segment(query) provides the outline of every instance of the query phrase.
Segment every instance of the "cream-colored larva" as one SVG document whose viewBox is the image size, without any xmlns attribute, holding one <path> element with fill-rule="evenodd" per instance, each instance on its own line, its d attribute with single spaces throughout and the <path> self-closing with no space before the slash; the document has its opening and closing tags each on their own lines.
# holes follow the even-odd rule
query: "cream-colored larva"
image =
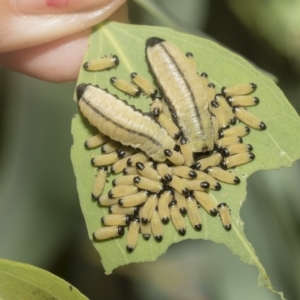
<svg viewBox="0 0 300 300">
<path fill-rule="evenodd" d="M 152 158 L 158 162 L 162 162 L 166 160 L 165 150 L 171 151 L 175 145 L 174 140 L 168 135 L 166 130 L 160 127 L 154 120 L 138 111 L 123 101 L 103 90 L 94 86 L 85 84 L 81 84 L 77 86 L 77 95 L 79 108 L 83 114 L 93 126 L 97 127 L 100 132 L 121 143 L 132 147 L 141 149 L 147 156 Z"/>
<path fill-rule="evenodd" d="M 141 89 L 137 86 L 120 78 L 112 77 L 110 79 L 111 84 L 118 89 L 123 92 L 131 96 L 135 97 L 140 95 L 141 91 Z"/>
<path fill-rule="evenodd" d="M 149 240 L 151 236 L 152 231 L 151 230 L 151 226 L 150 222 L 146 223 L 144 223 L 140 222 L 140 227 L 141 233 L 143 237 L 145 240 Z"/>
<path fill-rule="evenodd" d="M 242 143 L 240 144 L 234 144 L 230 145 L 223 149 L 222 153 L 224 157 L 228 157 L 233 155 L 242 153 L 247 152 L 249 152 L 253 150 L 253 147 L 249 144 Z"/>
<path fill-rule="evenodd" d="M 202 223 L 201 219 L 197 205 L 196 201 L 190 196 L 186 198 L 187 208 L 187 212 L 190 222 L 194 228 L 195 230 L 200 231 L 202 228 Z"/>
<path fill-rule="evenodd" d="M 175 190 L 174 191 L 174 199 L 176 200 L 178 209 L 179 209 L 179 211 L 183 216 L 185 215 L 187 211 L 186 202 L 186 196 L 185 196 L 181 194 Z"/>
<path fill-rule="evenodd" d="M 186 195 L 188 194 L 188 191 L 187 186 L 184 180 L 181 178 L 173 174 L 172 176 L 172 180 L 168 182 L 168 185 L 174 189 L 176 191 L 181 194 Z"/>
<path fill-rule="evenodd" d="M 216 94 L 215 96 L 215 100 L 223 110 L 228 119 L 228 123 L 233 124 L 237 123 L 236 122 L 236 121 L 233 111 L 232 113 L 232 109 L 229 105 L 225 98 L 225 97 L 220 94 Z"/>
<path fill-rule="evenodd" d="M 107 176 L 107 167 L 103 166 L 105 167 L 100 167 L 97 169 L 97 173 L 96 177 L 92 191 L 92 196 L 94 199 L 98 199 L 100 195 L 101 195 L 105 185 Z"/>
<path fill-rule="evenodd" d="M 192 179 L 196 178 L 197 176 L 197 175 L 196 171 L 189 167 L 185 166 L 173 166 L 172 168 L 171 166 L 172 174 L 173 174 L 183 178 Z"/>
<path fill-rule="evenodd" d="M 84 63 L 83 66 L 85 70 L 90 71 L 98 71 L 105 70 L 109 69 L 114 68 L 119 65 L 119 60 L 117 56 L 115 55 L 110 55 L 102 58 L 89 61 Z"/>
<path fill-rule="evenodd" d="M 194 68 L 190 67 L 191 63 L 187 63 L 187 57 L 173 44 L 160 38 L 153 37 L 146 40 L 146 56 L 154 76 L 164 95 L 164 98 L 168 105 L 172 115 L 173 121 L 177 124 L 183 135 L 191 145 L 193 152 L 202 152 L 212 150 L 214 145 L 214 133 L 210 114 L 208 110 L 208 104 L 205 91 L 201 83 L 201 81 Z"/>
<path fill-rule="evenodd" d="M 160 194 L 158 202 L 158 211 L 160 219 L 163 224 L 167 224 L 169 221 L 170 217 L 170 213 L 169 204 L 171 201 L 173 197 L 173 191 L 170 189 L 166 189 L 168 190 L 165 190 Z"/>
<path fill-rule="evenodd" d="M 110 206 L 118 203 L 118 198 L 111 198 L 107 195 L 101 195 L 97 200 L 99 204 L 99 205 L 104 206 Z"/>
<path fill-rule="evenodd" d="M 172 222 L 178 233 L 183 236 L 184 235 L 186 234 L 186 228 L 183 216 L 181 214 L 178 209 L 176 200 L 172 200 L 169 205 L 170 209 L 170 214 Z"/>
<path fill-rule="evenodd" d="M 121 158 L 118 153 L 119 152 L 115 151 L 108 154 L 106 154 L 98 155 L 92 158 L 91 163 L 95 166 L 105 166 L 110 165 L 114 163 L 120 159 Z"/>
<path fill-rule="evenodd" d="M 219 136 L 220 138 L 232 136 L 237 136 L 242 137 L 248 135 L 250 131 L 250 128 L 247 126 L 236 126 L 225 129 L 221 129 L 219 132 Z"/>
<path fill-rule="evenodd" d="M 158 117 L 159 115 L 163 110 L 162 98 L 158 97 L 154 98 L 156 99 L 153 99 L 150 109 L 150 113 L 151 112 L 153 116 Z"/>
<path fill-rule="evenodd" d="M 184 158 L 185 162 L 183 163 L 187 166 L 191 166 L 194 162 L 193 152 L 192 149 L 191 144 L 187 142 L 186 138 L 182 137 L 180 140 L 180 149 L 181 153 Z"/>
<path fill-rule="evenodd" d="M 197 175 L 197 179 L 208 182 L 209 184 L 209 189 L 217 190 L 221 190 L 221 184 L 215 179 L 209 175 L 203 172 L 204 171 L 195 170 L 195 171 Z"/>
<path fill-rule="evenodd" d="M 104 144 L 101 148 L 102 153 L 107 154 L 118 150 L 119 149 L 120 149 L 124 146 L 118 142 L 112 140 Z"/>
<path fill-rule="evenodd" d="M 102 134 L 98 134 L 91 137 L 85 141 L 85 147 L 88 149 L 94 148 L 102 145 L 110 141 L 110 139 L 109 137 Z"/>
<path fill-rule="evenodd" d="M 158 193 L 163 189 L 163 185 L 161 182 L 154 180 L 152 180 L 142 176 L 137 176 L 135 177 L 134 178 L 134 184 L 135 184 L 137 188 L 145 190 L 147 190 L 154 193 Z"/>
<path fill-rule="evenodd" d="M 206 169 L 206 168 L 210 166 L 214 166 L 218 165 L 221 161 L 222 159 L 222 155 L 219 153 L 215 153 L 205 158 L 203 158 L 197 161 L 193 166 L 194 168 L 198 170 L 202 170 L 202 171 Z"/>
<path fill-rule="evenodd" d="M 129 158 L 136 152 L 136 149 L 129 147 L 128 146 L 127 154 L 129 154 L 115 162 L 111 167 L 111 173 L 116 174 L 121 173 L 128 165 L 127 163 Z"/>
<path fill-rule="evenodd" d="M 137 244 L 138 240 L 139 233 L 140 227 L 140 221 L 138 217 L 134 216 L 133 216 L 129 226 L 128 234 L 127 235 L 126 248 L 128 252 L 132 252 L 135 248 Z"/>
<path fill-rule="evenodd" d="M 139 206 L 125 207 L 121 206 L 118 204 L 113 204 L 115 205 L 111 205 L 108 209 L 110 214 L 125 215 L 134 215 L 138 214 L 140 208 Z"/>
<path fill-rule="evenodd" d="M 223 95 L 226 96 L 233 96 L 246 95 L 251 93 L 256 90 L 257 87 L 256 84 L 252 83 L 248 83 L 244 84 L 240 84 L 232 86 L 224 87 L 221 90 Z"/>
<path fill-rule="evenodd" d="M 108 196 L 111 198 L 120 198 L 126 196 L 135 194 L 138 192 L 138 188 L 136 186 L 132 185 L 127 185 L 129 186 L 116 186 L 114 187 L 108 192 Z"/>
<path fill-rule="evenodd" d="M 244 95 L 240 96 L 231 96 L 226 98 L 227 102 L 232 106 L 253 106 L 258 104 L 259 102 L 259 98 L 249 95 Z"/>
<path fill-rule="evenodd" d="M 216 141 L 216 145 L 223 148 L 228 146 L 234 144 L 242 143 L 243 141 L 241 137 L 235 136 L 227 136 L 229 137 L 224 137 L 219 139 L 219 140 Z"/>
<path fill-rule="evenodd" d="M 211 197 L 208 193 L 204 192 L 195 191 L 194 194 L 194 196 L 197 202 L 209 213 L 213 216 L 216 216 L 218 213 L 217 206 Z"/>
<path fill-rule="evenodd" d="M 242 107 L 235 107 L 234 106 L 233 111 L 238 119 L 247 125 L 255 129 L 260 130 L 265 130 L 266 128 L 266 127 L 265 123 Z"/>
<path fill-rule="evenodd" d="M 107 239 L 119 237 L 124 235 L 124 227 L 122 226 L 108 226 L 106 227 L 102 227 L 95 231 L 92 236 L 94 240 L 105 240 Z"/>
<path fill-rule="evenodd" d="M 133 180 L 135 176 L 136 175 L 122 175 L 124 176 L 120 176 L 116 178 L 112 181 L 112 185 L 114 186 L 118 186 L 122 185 L 124 186 L 133 185 L 134 181 Z"/>
<path fill-rule="evenodd" d="M 150 83 L 147 79 L 140 75 L 135 72 L 131 73 L 131 78 L 134 84 L 138 86 L 145 94 L 153 99 L 156 97 L 157 91 L 156 87 Z"/>
<path fill-rule="evenodd" d="M 136 167 L 127 167 L 123 170 L 123 174 L 126 175 L 137 175 L 139 174 Z"/>
<path fill-rule="evenodd" d="M 206 181 L 205 181 L 198 179 L 188 180 L 190 179 L 184 179 L 186 185 L 188 190 L 193 191 L 204 191 L 210 187 L 210 184 Z"/>
<path fill-rule="evenodd" d="M 156 207 L 158 203 L 158 196 L 157 194 L 153 194 L 151 195 L 150 195 L 144 205 L 140 210 L 139 217 L 140 215 L 140 221 L 145 224 L 149 222 L 151 219 L 153 212 Z"/>
<path fill-rule="evenodd" d="M 206 90 L 207 99 L 209 103 L 215 99 L 216 94 L 215 85 L 213 83 L 209 83 Z"/>
<path fill-rule="evenodd" d="M 218 205 L 218 209 L 222 223 L 225 229 L 229 231 L 232 227 L 231 223 L 230 212 L 228 205 L 225 203 L 221 203 Z"/>
<path fill-rule="evenodd" d="M 151 224 L 151 230 L 155 240 L 159 242 L 162 241 L 163 237 L 163 226 L 161 221 L 157 210 L 155 209 L 153 212 L 150 224 Z"/>
<path fill-rule="evenodd" d="M 106 226 L 125 226 L 129 224 L 131 219 L 132 218 L 128 215 L 125 215 L 110 214 L 103 216 L 101 219 L 101 223 Z"/>
<path fill-rule="evenodd" d="M 236 184 L 240 183 L 240 179 L 232 173 L 228 171 L 222 169 L 218 167 L 209 167 L 203 171 L 207 172 L 206 173 L 218 180 L 229 184 Z"/>
<path fill-rule="evenodd" d="M 162 178 L 168 182 L 172 180 L 172 173 L 171 169 L 167 164 L 163 163 L 158 163 L 156 167 L 157 170 L 159 174 Z"/>
<path fill-rule="evenodd" d="M 226 170 L 230 168 L 244 164 L 245 164 L 254 160 L 255 156 L 253 153 L 249 152 L 243 152 L 245 153 L 241 153 L 230 156 L 223 159 L 220 165 L 222 168 Z"/>
<path fill-rule="evenodd" d="M 149 192 L 145 190 L 132 195 L 125 196 L 119 199 L 117 203 L 121 206 L 124 207 L 134 207 L 139 205 L 147 201 L 148 195 L 149 197 Z"/>
<path fill-rule="evenodd" d="M 136 165 L 137 170 L 140 175 L 152 180 L 159 181 L 163 178 L 159 175 L 158 171 L 151 167 L 144 164 L 140 162 L 139 161 Z"/>
<path fill-rule="evenodd" d="M 129 156 L 127 160 L 127 165 L 130 166 L 135 166 L 137 162 L 142 162 L 142 163 L 147 161 L 148 159 L 149 161 L 149 157 L 146 154 L 142 152 L 139 152 Z"/>
<path fill-rule="evenodd" d="M 168 133 L 173 139 L 177 139 L 180 137 L 181 133 L 179 129 L 174 122 L 167 117 L 164 113 L 161 113 L 157 115 L 156 119 L 160 125 L 166 129 Z"/>
</svg>

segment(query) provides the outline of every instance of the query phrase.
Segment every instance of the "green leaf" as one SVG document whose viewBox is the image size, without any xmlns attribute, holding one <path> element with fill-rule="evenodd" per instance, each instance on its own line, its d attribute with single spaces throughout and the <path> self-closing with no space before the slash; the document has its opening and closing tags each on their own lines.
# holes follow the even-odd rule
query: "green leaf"
<svg viewBox="0 0 300 300">
<path fill-rule="evenodd" d="M 49 299 L 53 300 L 57 299 L 66 300 L 83 300 L 88 298 L 83 295 L 74 287 L 65 281 L 44 270 L 26 264 L 0 259 L 0 299 L 6 300 L 10 299 L 19 300 L 32 300 Z"/>
<path fill-rule="evenodd" d="M 267 124 L 267 130 L 262 132 L 254 130 L 244 139 L 244 143 L 249 143 L 253 145 L 256 158 L 253 162 L 236 168 L 235 172 L 241 179 L 241 183 L 237 186 L 222 184 L 222 190 L 209 192 L 217 203 L 225 202 L 230 206 L 233 228 L 229 233 L 225 231 L 219 219 L 211 216 L 201 210 L 201 215 L 204 226 L 201 232 L 196 232 L 191 226 L 186 216 L 187 235 L 183 237 L 179 236 L 172 224 L 164 225 L 164 238 L 162 242 L 158 243 L 152 239 L 145 241 L 140 236 L 136 250 L 132 253 L 127 253 L 125 247 L 126 237 L 107 241 L 94 243 L 94 245 L 101 256 L 103 266 L 108 274 L 116 267 L 133 262 L 152 261 L 165 252 L 170 245 L 186 239 L 203 239 L 225 244 L 232 252 L 240 257 L 244 262 L 257 267 L 260 273 L 259 284 L 272 289 L 270 281 L 253 248 L 246 238 L 243 231 L 243 222 L 240 218 L 239 213 L 242 204 L 246 197 L 246 178 L 257 170 L 266 170 L 289 166 L 300 157 L 298 142 L 300 135 L 300 119 L 281 91 L 273 82 L 242 58 L 211 41 L 194 36 L 180 33 L 166 28 L 120 24 L 111 22 L 97 26 L 91 35 L 89 49 L 84 59 L 86 61 L 109 54 L 116 54 L 120 60 L 119 67 L 110 71 L 92 72 L 81 71 L 77 83 L 91 83 L 96 84 L 145 111 L 149 110 L 150 100 L 145 97 L 135 98 L 129 98 L 109 84 L 109 78 L 113 76 L 120 77 L 130 81 L 130 72 L 137 71 L 153 82 L 145 60 L 145 40 L 152 36 L 157 36 L 173 42 L 184 52 L 192 52 L 197 61 L 197 69 L 208 73 L 210 81 L 216 84 L 217 90 L 222 87 L 240 83 L 255 82 L 258 86 L 255 96 L 260 97 L 261 103 L 257 106 L 248 109 Z M 92 150 L 86 150 L 83 145 L 85 140 L 96 132 L 88 123 L 84 117 L 79 114 L 73 119 L 72 130 L 74 138 L 74 144 L 72 148 L 72 159 L 77 180 L 77 185 L 82 209 L 90 236 L 100 225 L 100 217 L 108 213 L 106 208 L 99 208 L 96 203 L 91 200 L 91 193 L 96 169 L 90 165 L 90 158 L 100 153 L 100 149 Z M 105 193 L 111 188 L 110 184 L 106 184 Z M 110 182 L 114 176 L 109 177 Z"/>
</svg>

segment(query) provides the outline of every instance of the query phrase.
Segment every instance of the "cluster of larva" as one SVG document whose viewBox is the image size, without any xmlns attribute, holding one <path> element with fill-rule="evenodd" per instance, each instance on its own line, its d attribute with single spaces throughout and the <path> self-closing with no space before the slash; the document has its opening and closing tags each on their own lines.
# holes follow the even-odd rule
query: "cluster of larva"
<svg viewBox="0 0 300 300">
<path fill-rule="evenodd" d="M 139 233 L 147 240 L 153 235 L 155 241 L 162 241 L 164 233 L 163 226 L 171 220 L 179 235 L 185 235 L 186 229 L 184 217 L 187 213 L 190 222 L 196 231 L 203 229 L 198 207 L 202 207 L 212 216 L 220 215 L 225 230 L 231 230 L 230 212 L 227 203 L 217 204 L 209 194 L 209 189 L 221 190 L 220 181 L 229 184 L 238 184 L 241 180 L 227 169 L 250 162 L 254 159 L 253 149 L 251 145 L 243 143 L 242 137 L 250 132 L 249 126 L 260 131 L 266 128 L 265 124 L 247 111 L 245 107 L 258 104 L 259 99 L 250 95 L 256 88 L 255 84 L 243 84 L 224 88 L 217 94 L 213 83 L 209 83 L 207 73 L 198 74 L 193 56 L 189 53 L 185 56 L 175 45 L 159 38 L 149 38 L 146 43 L 146 55 L 149 66 L 156 80 L 163 98 L 157 96 L 158 92 L 156 88 L 138 73 L 131 73 L 132 83 L 113 77 L 111 83 L 128 94 L 134 96 L 143 92 L 152 99 L 150 114 L 143 113 L 99 87 L 88 84 L 80 84 L 77 88 L 78 105 L 83 114 L 101 133 L 86 140 L 85 147 L 90 148 L 102 146 L 102 154 L 92 159 L 92 164 L 98 168 L 92 194 L 101 206 L 109 206 L 109 213 L 101 218 L 103 226 L 93 233 L 94 240 L 104 240 L 122 236 L 128 226 L 126 247 L 129 252 L 133 251 L 137 244 Z M 117 56 L 113 55 L 96 61 L 92 61 L 84 64 L 85 70 L 110 69 L 119 63 Z M 106 196 L 102 194 L 109 173 L 121 174 L 112 181 L 113 186 Z M 235 125 L 237 118 L 248 126 Z"/>
</svg>

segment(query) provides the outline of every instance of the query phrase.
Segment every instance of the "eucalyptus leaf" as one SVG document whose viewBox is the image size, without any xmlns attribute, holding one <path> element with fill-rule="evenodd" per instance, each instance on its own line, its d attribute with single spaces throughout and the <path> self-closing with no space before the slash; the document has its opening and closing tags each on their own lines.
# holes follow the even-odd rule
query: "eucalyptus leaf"
<svg viewBox="0 0 300 300">
<path fill-rule="evenodd" d="M 214 83 L 219 91 L 224 86 L 228 86 L 240 83 L 254 82 L 259 86 L 254 95 L 260 98 L 260 104 L 248 110 L 265 122 L 268 130 L 262 131 L 251 130 L 250 134 L 244 138 L 244 142 L 253 145 L 256 158 L 253 162 L 236 168 L 233 172 L 241 178 L 241 183 L 236 186 L 222 184 L 222 191 L 210 191 L 210 195 L 215 199 L 216 203 L 226 202 L 231 207 L 232 229 L 229 233 L 225 231 L 218 217 L 209 216 L 202 208 L 200 211 L 204 226 L 201 232 L 196 232 L 192 227 L 186 217 L 187 234 L 183 237 L 178 235 L 171 223 L 164 227 L 164 239 L 160 244 L 152 238 L 145 242 L 140 235 L 137 247 L 132 254 L 126 252 L 126 232 L 125 237 L 101 242 L 94 242 L 95 247 L 101 256 L 103 265 L 108 275 L 119 266 L 135 262 L 152 261 L 165 252 L 170 245 L 186 239 L 203 239 L 225 244 L 235 254 L 239 256 L 242 261 L 257 267 L 260 273 L 259 284 L 267 287 L 273 290 L 270 281 L 253 248 L 244 235 L 244 226 L 239 214 L 240 209 L 246 197 L 246 187 L 247 177 L 257 170 L 266 170 L 289 166 L 300 157 L 298 142 L 300 135 L 300 119 L 279 88 L 268 78 L 239 56 L 221 47 L 212 41 L 174 31 L 166 28 L 145 26 L 128 25 L 109 22 L 95 27 L 90 39 L 89 49 L 85 55 L 84 62 L 111 54 L 116 54 L 119 58 L 120 64 L 117 68 L 110 71 L 88 72 L 82 69 L 78 78 L 78 83 L 88 83 L 97 84 L 102 88 L 107 88 L 109 92 L 115 94 L 144 111 L 149 111 L 150 99 L 144 96 L 137 98 L 130 98 L 117 90 L 109 83 L 109 78 L 115 76 L 130 81 L 130 73 L 135 71 L 140 73 L 153 83 L 153 79 L 145 59 L 145 40 L 150 37 L 155 36 L 168 40 L 177 45 L 185 53 L 191 51 L 196 59 L 198 72 L 208 72 L 210 81 Z M 85 150 L 84 141 L 96 132 L 80 113 L 73 118 L 72 131 L 74 138 L 74 144 L 72 148 L 72 158 L 82 210 L 87 224 L 89 235 L 101 226 L 100 218 L 108 213 L 107 208 L 99 207 L 91 198 L 91 193 L 96 171 L 90 164 L 90 159 L 100 153 L 99 149 Z M 111 175 L 103 193 L 111 189 L 111 180 L 115 177 Z"/>
<path fill-rule="evenodd" d="M 0 259 L 0 299 L 29 300 L 38 300 L 42 299 L 61 300 L 84 300 L 88 298 L 83 295 L 74 287 L 60 278 L 46 271 L 33 266 L 21 263 Z"/>
</svg>

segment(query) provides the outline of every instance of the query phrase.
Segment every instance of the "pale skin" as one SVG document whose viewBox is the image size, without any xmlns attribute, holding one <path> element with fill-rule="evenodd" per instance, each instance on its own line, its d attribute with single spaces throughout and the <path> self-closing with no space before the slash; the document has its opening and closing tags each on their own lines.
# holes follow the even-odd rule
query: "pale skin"
<svg viewBox="0 0 300 300">
<path fill-rule="evenodd" d="M 82 63 L 83 57 L 88 45 L 88 39 L 92 26 L 100 23 L 108 18 L 120 22 L 128 23 L 128 17 L 126 4 L 126 0 L 15 0 L 4 0 L 0 2 L 0 66 L 9 69 L 40 79 L 53 82 L 63 82 L 76 80 Z"/>
</svg>

